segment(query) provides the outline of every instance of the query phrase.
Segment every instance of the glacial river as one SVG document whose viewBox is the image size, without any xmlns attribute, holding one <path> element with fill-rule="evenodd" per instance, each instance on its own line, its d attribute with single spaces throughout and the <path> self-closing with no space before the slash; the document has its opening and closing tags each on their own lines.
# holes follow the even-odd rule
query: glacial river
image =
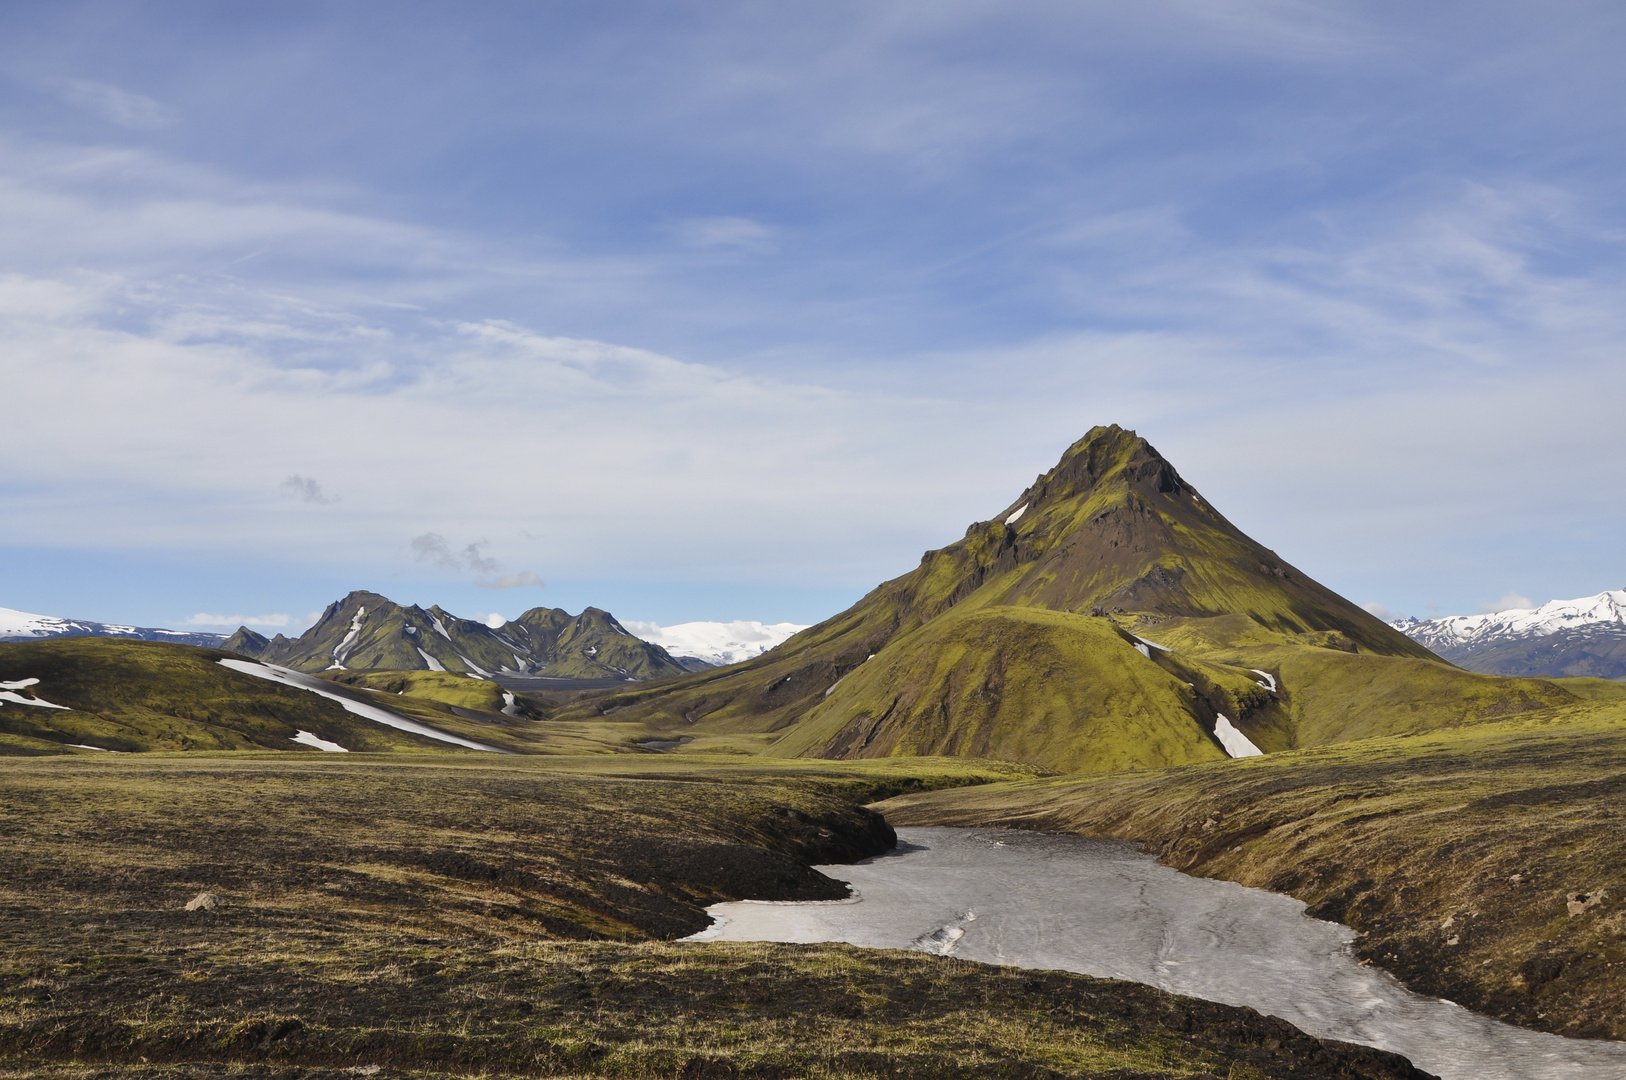
<svg viewBox="0 0 1626 1080">
<path fill-rule="evenodd" d="M 853 865 L 819 867 L 827 875 L 851 883 L 855 898 L 832 902 L 734 902 L 710 907 L 715 924 L 690 940 L 841 942 L 875 948 L 913 948 L 987 963 L 1069 971 L 1136 981 L 1178 993 L 1256 1009 L 1286 1019 L 1309 1034 L 1393 1050 L 1447 1080 L 1626 1080 L 1626 1043 L 1574 1040 L 1527 1031 L 1477 1015 L 1449 1002 L 1408 992 L 1387 973 L 1357 964 L 1349 947 L 1356 934 L 1346 926 L 1307 918 L 1301 901 L 1228 882 L 1190 877 L 1156 862 L 1129 843 L 1001 830 L 902 828 L 897 851 Z"/>
</svg>

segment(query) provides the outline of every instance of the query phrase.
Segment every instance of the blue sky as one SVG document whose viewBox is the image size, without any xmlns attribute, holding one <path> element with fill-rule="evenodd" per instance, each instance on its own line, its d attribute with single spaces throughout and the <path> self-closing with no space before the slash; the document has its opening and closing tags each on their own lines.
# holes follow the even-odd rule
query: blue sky
<svg viewBox="0 0 1626 1080">
<path fill-rule="evenodd" d="M 1118 422 L 1141 432 L 1240 527 L 1354 601 L 1423 616 L 1626 586 L 1626 186 L 1626 9 L 1607 3 L 710 3 L 6 4 L 0 18 L 0 605 L 65 616 L 211 629 L 199 616 L 257 617 L 259 629 L 297 631 L 310 612 L 353 587 L 471 614 L 596 603 L 632 620 L 818 620 L 994 513 L 1092 424 Z"/>
</svg>

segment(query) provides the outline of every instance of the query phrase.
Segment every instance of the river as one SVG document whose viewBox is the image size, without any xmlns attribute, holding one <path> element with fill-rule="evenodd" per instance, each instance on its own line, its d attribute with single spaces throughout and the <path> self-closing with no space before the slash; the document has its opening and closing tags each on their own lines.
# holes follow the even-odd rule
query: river
<svg viewBox="0 0 1626 1080">
<path fill-rule="evenodd" d="M 1173 992 L 1256 1009 L 1285 1019 L 1311 1035 L 1370 1045 L 1402 1054 L 1444 1080 L 1626 1080 L 1626 1043 L 1568 1039 L 1502 1024 L 1445 1001 L 1411 993 L 1385 972 L 1358 964 L 1351 952 L 1354 930 L 1304 916 L 1305 905 L 1289 897 L 1228 882 L 1191 877 L 1158 863 L 1126 842 L 1000 830 L 925 827 L 898 829 L 898 850 L 857 864 L 819 867 L 822 872 L 853 885 L 854 898 L 831 902 L 734 902 L 711 906 L 714 925 L 689 940 L 840 942 L 875 948 L 913 948 L 975 961 L 1132 980 Z"/>
</svg>

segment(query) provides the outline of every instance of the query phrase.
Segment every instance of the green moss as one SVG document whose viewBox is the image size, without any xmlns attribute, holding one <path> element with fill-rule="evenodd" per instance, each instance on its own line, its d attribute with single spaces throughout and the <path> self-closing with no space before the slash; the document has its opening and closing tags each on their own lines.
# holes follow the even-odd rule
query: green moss
<svg viewBox="0 0 1626 1080">
<path fill-rule="evenodd" d="M 851 673 L 774 746 L 771 754 L 792 756 L 815 752 L 837 757 L 945 755 L 1018 761 L 1058 771 L 1103 771 L 1222 759 L 1225 755 L 1198 718 L 1197 695 L 1180 680 L 1138 652 L 1128 638 L 1105 620 L 1039 609 L 967 607 L 961 607 L 894 641 Z"/>
</svg>

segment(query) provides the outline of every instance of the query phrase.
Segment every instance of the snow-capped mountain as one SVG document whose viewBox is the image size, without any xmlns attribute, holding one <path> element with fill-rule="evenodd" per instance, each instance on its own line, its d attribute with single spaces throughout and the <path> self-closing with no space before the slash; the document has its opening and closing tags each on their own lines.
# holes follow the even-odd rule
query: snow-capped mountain
<svg viewBox="0 0 1626 1080">
<path fill-rule="evenodd" d="M 723 666 L 751 659 L 775 647 L 807 626 L 791 623 L 766 624 L 756 621 L 709 622 L 701 621 L 666 626 L 628 620 L 625 625 L 632 633 L 645 640 L 661 646 L 680 660 L 693 659 L 710 666 Z"/>
<path fill-rule="evenodd" d="M 1619 679 L 1626 678 L 1626 588 L 1572 600 L 1555 600 L 1535 608 L 1422 620 L 1408 618 L 1395 621 L 1391 625 L 1446 659 L 1472 670 L 1495 674 L 1531 676 L 1592 676 Z"/>
<path fill-rule="evenodd" d="M 188 632 L 77 620 L 41 615 L 0 607 L 0 641 L 31 640 L 73 636 L 111 636 L 210 647 L 220 646 L 226 635 Z"/>
</svg>

